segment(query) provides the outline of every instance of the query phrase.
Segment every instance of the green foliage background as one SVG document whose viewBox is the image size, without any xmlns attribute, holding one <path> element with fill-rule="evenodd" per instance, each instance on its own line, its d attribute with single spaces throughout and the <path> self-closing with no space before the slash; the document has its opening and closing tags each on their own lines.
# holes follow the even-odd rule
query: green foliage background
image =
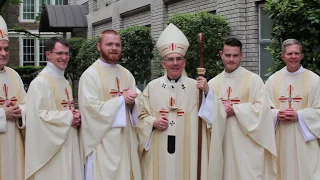
<svg viewBox="0 0 320 180">
<path fill-rule="evenodd" d="M 94 37 L 91 39 L 89 39 L 83 42 L 80 48 L 79 52 L 76 57 L 76 61 L 78 62 L 78 68 L 77 66 L 80 75 L 95 61 L 99 58 L 99 51 L 98 51 L 96 46 L 98 42 L 98 37 Z M 70 68 L 72 68 L 71 66 Z"/>
<path fill-rule="evenodd" d="M 73 82 L 79 78 L 81 72 L 80 67 L 81 69 L 81 62 L 77 60 L 77 57 L 79 53 L 83 43 L 86 41 L 84 38 L 80 38 L 74 37 L 75 38 L 71 38 L 67 39 L 68 42 L 70 46 L 69 49 L 70 57 L 68 65 L 65 71 L 67 77 L 71 79 Z"/>
<path fill-rule="evenodd" d="M 150 82 L 151 72 L 151 61 L 154 57 L 152 52 L 154 47 L 154 42 L 151 36 L 150 28 L 143 26 L 133 26 L 119 31 L 121 36 L 122 44 L 122 57 L 119 63 L 128 69 L 134 76 L 136 81 L 142 82 L 145 80 Z"/>
<path fill-rule="evenodd" d="M 204 43 L 205 51 L 205 66 L 207 70 L 206 76 L 210 79 L 219 73 L 223 70 L 223 65 L 219 56 L 219 52 L 222 48 L 223 42 L 230 33 L 230 28 L 227 23 L 222 17 L 203 12 L 195 14 L 182 14 L 174 15 L 168 19 L 168 23 L 174 23 L 187 37 L 190 44 L 186 57 L 187 61 L 186 71 L 188 72 L 190 77 L 196 77 L 196 69 L 199 64 L 199 51 L 197 39 L 198 34 L 202 31 L 205 35 L 205 39 Z M 150 81 L 151 75 L 151 60 L 155 58 L 160 60 L 158 53 L 155 53 L 154 49 L 155 43 L 151 36 L 151 33 L 149 28 L 145 26 L 132 26 L 121 30 L 119 32 L 122 42 L 122 56 L 119 63 L 128 69 L 134 76 L 136 80 L 142 83 L 146 80 L 147 82 Z M 94 61 L 99 58 L 99 52 L 96 46 L 98 41 L 98 37 L 94 37 L 90 39 L 76 38 L 71 38 L 67 39 L 70 45 L 70 59 L 69 64 L 66 70 L 66 76 L 71 79 L 73 84 Z"/>
<path fill-rule="evenodd" d="M 224 68 L 221 59 L 218 52 L 222 49 L 224 40 L 227 38 L 231 31 L 226 20 L 220 16 L 211 14 L 206 12 L 199 12 L 201 13 L 193 14 L 189 13 L 183 14 L 178 14 L 174 15 L 168 19 L 168 23 L 172 23 L 178 27 L 186 36 L 189 41 L 190 45 L 185 57 L 187 61 L 186 69 L 188 76 L 193 78 L 197 77 L 196 69 L 199 65 L 199 57 L 198 38 L 198 34 L 202 31 L 204 34 L 204 46 L 205 60 L 206 76 L 209 80 L 221 72 Z"/>
<path fill-rule="evenodd" d="M 302 61 L 303 66 L 308 69 L 320 74 L 320 6 L 320 0 L 268 0 L 265 7 L 267 11 L 269 16 L 272 20 L 274 24 L 272 32 L 272 41 L 268 48 L 271 53 L 272 57 L 275 61 L 275 63 L 273 67 L 268 70 L 272 73 L 278 70 L 285 66 L 284 62 L 281 58 L 281 45 L 283 41 L 287 39 L 292 38 L 299 40 L 302 44 L 303 48 L 304 58 Z"/>
<path fill-rule="evenodd" d="M 153 59 L 153 55 L 152 51 L 154 46 L 154 41 L 152 40 L 149 28 L 142 26 L 133 26 L 123 29 L 119 32 L 122 42 L 122 55 L 121 59 L 119 63 L 129 70 L 134 76 L 136 80 L 142 82 L 145 80 L 149 81 L 151 74 L 151 60 Z M 99 58 L 99 52 L 97 49 L 96 45 L 98 42 L 98 37 L 94 37 L 94 38 L 84 41 L 82 45 L 76 58 L 78 71 L 81 75 L 95 60 Z M 68 67 L 73 68 L 73 65 Z"/>
<path fill-rule="evenodd" d="M 31 82 L 38 74 L 44 67 L 42 66 L 23 66 L 25 67 L 17 66 L 9 66 L 13 69 L 19 74 L 22 80 L 25 85 L 25 88 L 27 88 Z"/>
</svg>

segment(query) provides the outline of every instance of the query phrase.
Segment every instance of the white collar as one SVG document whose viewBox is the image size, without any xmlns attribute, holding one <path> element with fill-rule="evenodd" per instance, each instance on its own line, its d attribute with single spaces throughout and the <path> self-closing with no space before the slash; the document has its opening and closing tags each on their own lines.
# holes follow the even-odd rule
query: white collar
<svg viewBox="0 0 320 180">
<path fill-rule="evenodd" d="M 284 74 L 289 75 L 296 75 L 301 73 L 305 71 L 307 69 L 303 68 L 302 64 L 299 69 L 297 71 L 293 72 L 289 72 L 287 69 L 287 67 L 284 67 Z"/>
<path fill-rule="evenodd" d="M 237 69 L 230 73 L 227 73 L 224 69 L 224 74 L 227 76 L 236 76 L 240 75 L 243 71 L 244 68 L 240 66 L 237 68 Z"/>
<path fill-rule="evenodd" d="M 99 58 L 97 61 L 97 64 L 98 62 L 101 66 L 108 67 L 115 67 L 118 65 L 116 64 L 110 64 L 103 61 Z"/>
<path fill-rule="evenodd" d="M 61 70 L 56 67 L 53 63 L 49 62 L 47 62 L 47 66 L 45 67 L 44 72 L 48 71 L 47 72 L 52 74 L 53 76 L 60 77 L 64 77 L 64 71 Z"/>
</svg>

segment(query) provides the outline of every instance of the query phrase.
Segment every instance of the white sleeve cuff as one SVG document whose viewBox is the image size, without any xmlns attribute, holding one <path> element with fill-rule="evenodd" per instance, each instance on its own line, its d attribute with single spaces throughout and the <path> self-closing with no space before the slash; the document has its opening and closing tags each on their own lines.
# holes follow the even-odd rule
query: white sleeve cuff
<svg viewBox="0 0 320 180">
<path fill-rule="evenodd" d="M 3 108 L 0 108 L 0 133 L 5 133 L 6 131 L 6 125 L 7 127 L 6 122 L 7 124 L 6 116 L 5 112 Z"/>
<path fill-rule="evenodd" d="M 26 115 L 25 106 L 23 105 L 19 105 L 19 107 L 21 110 L 21 126 L 20 124 L 19 126 L 20 122 L 19 122 L 20 120 L 17 120 L 16 119 L 16 123 L 19 129 L 25 129 L 26 125 Z"/>
<path fill-rule="evenodd" d="M 301 132 L 303 136 L 305 141 L 308 142 L 306 141 L 311 141 L 317 139 L 317 138 L 310 130 L 306 124 L 303 118 L 298 111 L 298 115 L 299 127 Z"/>
<path fill-rule="evenodd" d="M 133 127 L 137 127 L 138 123 L 138 115 L 136 103 L 134 104 L 136 105 L 134 105 L 132 110 L 130 114 L 129 112 L 129 116 L 131 124 Z"/>
<path fill-rule="evenodd" d="M 112 125 L 113 128 L 125 127 L 126 125 L 126 110 L 124 98 L 121 96 L 119 97 L 121 102 L 120 107 L 118 111 L 114 121 Z"/>
<path fill-rule="evenodd" d="M 152 142 L 153 137 L 155 132 L 155 131 L 154 129 L 151 133 L 151 134 L 145 146 L 145 150 L 148 151 L 150 149 Z"/>
<path fill-rule="evenodd" d="M 274 119 L 274 130 L 276 131 L 277 128 L 279 123 L 279 120 L 277 119 L 279 110 L 277 110 L 276 115 Z"/>
<path fill-rule="evenodd" d="M 207 127 L 212 124 L 213 112 L 213 92 L 210 88 L 206 98 L 203 94 L 203 100 L 200 109 L 198 113 L 198 117 L 199 116 L 207 122 Z"/>
</svg>

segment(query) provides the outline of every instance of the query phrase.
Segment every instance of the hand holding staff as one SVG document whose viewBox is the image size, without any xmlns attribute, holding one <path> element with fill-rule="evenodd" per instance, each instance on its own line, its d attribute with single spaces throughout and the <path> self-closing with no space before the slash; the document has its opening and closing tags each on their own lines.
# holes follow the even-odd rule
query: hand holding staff
<svg viewBox="0 0 320 180">
<path fill-rule="evenodd" d="M 202 143 L 202 120 L 199 116 L 198 129 L 198 157 L 197 166 L 197 180 L 201 180 L 201 161 Z M 204 47 L 203 43 L 204 39 L 204 35 L 203 33 L 199 33 L 198 40 L 198 44 L 200 51 L 200 61 L 199 68 L 197 68 L 197 71 L 199 76 L 203 76 L 205 75 L 204 60 Z M 199 110 L 202 103 L 202 94 L 203 94 L 202 90 L 199 89 Z"/>
</svg>

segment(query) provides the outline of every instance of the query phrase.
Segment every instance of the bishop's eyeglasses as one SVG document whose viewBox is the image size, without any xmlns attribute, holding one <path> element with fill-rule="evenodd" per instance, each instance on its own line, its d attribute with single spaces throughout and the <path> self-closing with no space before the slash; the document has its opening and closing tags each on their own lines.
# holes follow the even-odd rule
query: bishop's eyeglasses
<svg viewBox="0 0 320 180">
<path fill-rule="evenodd" d="M 166 59 L 163 60 L 171 63 L 173 63 L 175 59 L 177 63 L 182 62 L 184 59 L 184 57 L 170 57 Z"/>
</svg>

